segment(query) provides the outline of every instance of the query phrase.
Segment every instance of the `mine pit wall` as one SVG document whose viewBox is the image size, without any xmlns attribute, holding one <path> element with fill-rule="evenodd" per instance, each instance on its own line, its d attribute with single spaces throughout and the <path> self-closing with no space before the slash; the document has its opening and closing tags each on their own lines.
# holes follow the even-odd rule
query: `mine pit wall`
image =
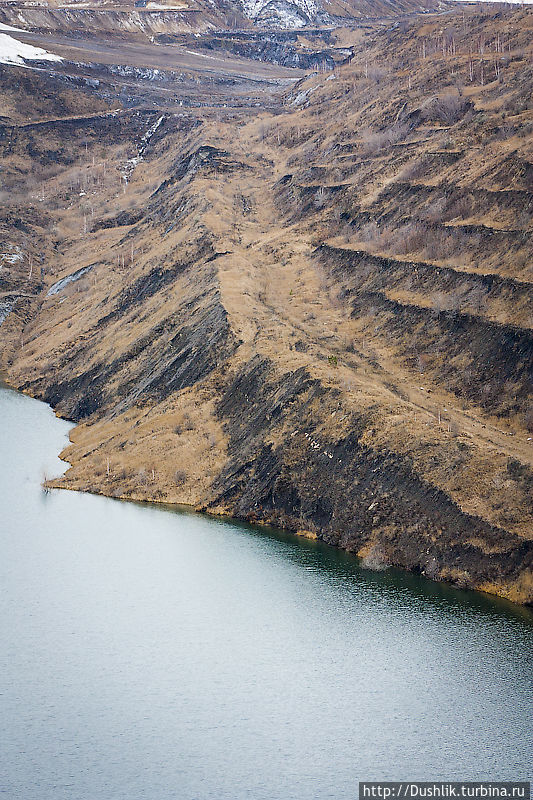
<svg viewBox="0 0 533 800">
<path fill-rule="evenodd" d="M 88 9 L 76 8 L 50 8 L 34 7 L 22 8 L 8 6 L 0 9 L 0 22 L 19 28 L 23 25 L 26 29 L 38 31 L 63 33 L 72 36 L 80 35 L 84 37 L 92 33 L 104 34 L 108 37 L 119 36 L 126 34 L 130 36 L 141 36 L 145 39 L 147 34 L 207 32 L 213 29 L 213 23 L 223 24 L 221 15 L 200 10 L 159 11 L 139 10 Z"/>
<path fill-rule="evenodd" d="M 163 330 L 154 329 L 136 344 L 136 352 L 124 353 L 117 363 L 97 365 L 56 382 L 49 373 L 18 387 L 51 404 L 63 416 L 79 421 L 103 418 L 111 402 L 116 413 L 146 402 L 160 401 L 187 386 L 198 385 L 206 376 L 213 375 L 217 414 L 227 436 L 227 460 L 209 491 L 209 499 L 197 507 L 200 511 L 231 516 L 251 522 L 271 524 L 353 552 L 371 567 L 396 566 L 465 588 L 486 590 L 519 603 L 533 603 L 530 573 L 533 566 L 533 543 L 461 510 L 445 493 L 422 478 L 414 469 L 410 459 L 381 447 L 374 449 L 360 441 L 374 423 L 370 414 L 341 413 L 340 393 L 312 378 L 304 368 L 283 373 L 268 360 L 257 356 L 233 372 L 232 359 L 238 343 L 233 340 L 223 311 L 215 297 L 187 333 L 181 324 L 169 354 L 158 349 Z M 54 371 L 65 377 L 73 368 L 66 363 L 58 363 Z M 154 361 L 161 366 L 148 383 L 145 377 Z M 107 387 L 118 382 L 119 390 L 107 397 Z M 81 364 L 85 355 L 80 350 L 74 361 Z M 199 364 L 197 355 L 203 349 L 207 357 Z M 106 486 L 94 485 L 95 490 L 107 493 Z M 162 325 L 166 331 L 175 323 L 170 320 Z"/>
<path fill-rule="evenodd" d="M 352 551 L 374 566 L 391 564 L 464 587 L 490 591 L 521 603 L 533 603 L 532 581 L 533 543 L 464 511 L 443 491 L 418 473 L 410 458 L 384 446 L 366 444 L 375 421 L 369 412 L 342 412 L 340 392 L 322 384 L 303 369 L 291 372 L 259 355 L 242 365 L 236 356 L 240 343 L 235 340 L 219 292 L 212 242 L 196 239 L 197 247 L 179 262 L 165 257 L 166 268 L 156 265 L 131 284 L 127 282 L 108 299 L 97 326 L 98 344 L 81 339 L 54 353 L 47 366 L 17 377 L 17 364 L 10 371 L 16 386 L 52 404 L 61 415 L 80 421 L 104 420 L 107 415 L 178 396 L 184 388 L 210 383 L 218 417 L 227 437 L 225 465 L 220 469 L 199 508 L 212 513 L 227 513 L 241 519 L 277 525 Z M 405 280 L 401 262 L 345 252 L 340 248 L 322 248 L 315 254 L 348 304 L 361 315 L 371 306 L 376 320 L 393 339 L 415 319 L 437 325 L 436 335 L 458 337 L 461 325 L 470 325 L 461 344 L 461 353 L 468 351 L 466 340 L 478 325 L 482 339 L 493 323 L 464 314 L 443 314 L 430 310 L 402 305 L 378 292 Z M 133 225 L 132 237 L 145 225 L 178 224 L 182 198 L 171 196 L 177 184 L 187 176 L 244 169 L 227 151 L 203 144 L 178 155 L 173 167 L 150 199 L 149 215 L 107 218 L 103 227 Z M 493 325 L 497 351 L 511 350 L 513 372 L 523 378 L 531 343 L 526 331 Z M 158 305 L 158 293 L 174 285 L 187 270 L 194 274 L 195 296 L 176 303 L 169 314 L 155 326 L 148 313 Z M 102 341 L 111 342 L 124 324 L 135 319 L 141 304 L 145 312 L 134 345 L 112 360 L 103 358 Z M 131 116 L 131 124 L 119 117 L 98 121 L 99 131 L 120 138 L 129 123 L 128 134 L 139 138 L 150 120 Z M 509 292 L 515 302 L 521 287 L 492 280 L 487 292 Z M 23 153 L 28 142 L 17 135 L 8 145 Z M 88 488 L 106 493 L 110 490 L 92 475 Z M 58 137 L 81 124 L 72 120 L 58 128 Z M 419 280 L 432 283 L 431 268 L 424 264 Z M 47 151 L 31 156 L 44 165 L 50 156 Z M 446 276 L 451 283 L 457 278 L 453 272 Z M 38 309 L 27 308 L 28 319 Z M 16 318 L 10 313 L 4 324 Z"/>
<path fill-rule="evenodd" d="M 533 356 L 533 331 L 512 324 L 493 321 L 484 316 L 492 303 L 509 306 L 509 319 L 516 319 L 523 304 L 526 318 L 531 319 L 531 293 L 528 285 L 512 280 L 457 271 L 428 264 L 405 261 L 322 245 L 316 252 L 316 258 L 334 286 L 341 287 L 342 300 L 357 318 L 371 313 L 375 330 L 394 343 L 398 356 L 409 366 L 416 368 L 418 358 L 424 356 L 424 371 L 457 396 L 500 417 L 516 417 L 525 424 L 530 405 Z M 387 295 L 400 289 L 419 297 L 432 298 L 432 292 L 439 290 L 438 301 L 444 308 L 435 305 L 421 306 L 407 300 L 400 302 Z M 478 297 L 483 299 L 483 313 L 473 313 L 472 306 Z"/>
<path fill-rule="evenodd" d="M 339 410 L 339 392 L 324 387 L 301 369 L 280 376 L 269 362 L 258 357 L 243 367 L 224 391 L 217 408 L 230 440 L 228 464 L 213 485 L 214 499 L 202 508 L 210 512 L 225 512 L 247 521 L 268 523 L 307 535 L 355 553 L 374 566 L 394 565 L 440 580 L 450 581 L 463 588 L 485 589 L 522 603 L 533 602 L 529 572 L 533 564 L 533 543 L 463 512 L 443 491 L 423 480 L 413 469 L 410 459 L 384 449 L 372 449 L 360 442 L 363 432 L 372 425 L 370 417 L 351 415 L 338 424 L 329 423 Z"/>
<path fill-rule="evenodd" d="M 95 419 L 117 414 L 144 403 L 161 402 L 172 394 L 199 383 L 230 357 L 236 346 L 217 288 L 215 271 L 207 269 L 203 275 L 197 277 L 195 297 L 185 300 L 156 325 L 151 324 L 149 317 L 138 323 L 138 335 L 133 345 L 112 360 L 98 358 L 98 349 L 82 340 L 72 344 L 68 350 L 55 354 L 47 369 L 25 380 L 17 379 L 17 386 L 26 392 L 50 404 L 64 417 L 79 422 L 91 417 Z M 118 294 L 111 303 L 112 309 L 98 320 L 96 329 L 100 338 L 119 336 L 123 326 L 131 321 L 140 306 L 156 296 L 166 286 L 191 269 L 191 263 L 178 263 L 165 270 L 157 267 Z M 200 246 L 196 255 L 197 260 L 204 259 L 206 254 Z"/>
</svg>

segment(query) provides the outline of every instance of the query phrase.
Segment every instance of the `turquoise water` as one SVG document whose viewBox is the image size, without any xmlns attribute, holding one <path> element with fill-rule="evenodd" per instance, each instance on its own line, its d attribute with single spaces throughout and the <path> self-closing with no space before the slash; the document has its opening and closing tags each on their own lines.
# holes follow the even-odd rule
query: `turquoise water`
<svg viewBox="0 0 533 800">
<path fill-rule="evenodd" d="M 56 456 L 66 442 L 70 425 L 56 418 L 46 405 L 0 388 L 0 602 L 1 712 L 0 751 L 2 796 L 27 800 L 308 800 L 355 798 L 358 780 L 529 779 L 532 745 L 533 624 L 531 612 L 480 594 L 464 592 L 398 571 L 366 572 L 347 554 L 284 534 L 161 508 L 62 491 L 44 494 L 39 486 L 44 472 L 56 475 L 63 468 Z"/>
</svg>

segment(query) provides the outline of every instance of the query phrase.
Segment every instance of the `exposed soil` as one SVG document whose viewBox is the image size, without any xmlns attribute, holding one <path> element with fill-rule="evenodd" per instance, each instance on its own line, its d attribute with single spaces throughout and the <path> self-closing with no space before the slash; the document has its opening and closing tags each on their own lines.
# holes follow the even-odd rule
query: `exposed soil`
<svg viewBox="0 0 533 800">
<path fill-rule="evenodd" d="M 77 422 L 64 457 L 73 465 L 56 485 L 120 497 L 191 504 L 200 510 L 278 525 L 355 552 L 370 565 L 395 564 L 456 585 L 497 593 L 519 603 L 533 603 L 533 410 L 531 398 L 533 371 L 533 129 L 531 37 L 533 14 L 529 8 L 469 9 L 323 36 L 320 45 L 350 47 L 354 57 L 330 70 L 306 74 L 252 60 L 242 69 L 231 52 L 224 79 L 236 80 L 224 106 L 225 84 L 211 94 L 211 74 L 191 62 L 182 94 L 167 53 L 176 45 L 142 45 L 134 69 L 161 69 L 168 77 L 158 82 L 140 72 L 118 76 L 122 100 L 111 96 L 111 48 L 105 39 L 94 86 L 82 79 L 79 65 L 62 64 L 51 72 L 5 67 L 0 145 L 4 194 L 0 231 L 0 361 L 11 382 Z M 231 49 L 210 37 L 218 59 Z M 135 44 L 116 50 L 135 61 Z"/>
</svg>

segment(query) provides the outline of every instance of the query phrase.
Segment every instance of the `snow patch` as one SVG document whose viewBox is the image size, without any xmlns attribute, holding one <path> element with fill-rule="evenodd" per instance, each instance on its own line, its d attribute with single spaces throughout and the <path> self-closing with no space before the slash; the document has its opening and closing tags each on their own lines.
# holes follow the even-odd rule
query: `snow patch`
<svg viewBox="0 0 533 800">
<path fill-rule="evenodd" d="M 296 96 L 289 105 L 294 106 L 299 106 L 303 104 L 308 98 L 312 92 L 316 91 L 317 87 L 313 87 L 308 89 L 298 92 Z"/>
<path fill-rule="evenodd" d="M 57 55 L 49 53 L 44 49 L 20 42 L 7 34 L 0 33 L 0 63 L 22 66 L 27 66 L 24 60 L 31 60 L 62 61 L 61 57 Z"/>
<path fill-rule="evenodd" d="M 216 60 L 220 60 L 219 58 L 205 54 L 190 50 L 186 49 L 185 52 L 188 54 L 199 57 L 207 59 Z"/>
<path fill-rule="evenodd" d="M 0 326 L 4 321 L 5 319 L 11 311 L 13 306 L 9 303 L 1 303 L 0 301 Z"/>
<path fill-rule="evenodd" d="M 286 28 L 290 28 L 299 27 L 307 21 L 315 20 L 319 10 L 318 3 L 313 0 L 241 0 L 243 8 L 244 15 L 252 19 L 257 19 L 260 15 L 263 23 L 267 19 L 277 23 Z"/>
<path fill-rule="evenodd" d="M 5 30 L 17 32 L 23 32 L 22 29 L 17 28 L 7 25 L 3 23 L 0 23 L 0 30 Z"/>
<path fill-rule="evenodd" d="M 56 295 L 71 283 L 75 282 L 88 272 L 93 269 L 94 265 L 90 265 L 90 266 L 82 268 L 60 280 L 53 284 L 49 289 L 46 295 L 47 297 Z"/>
<path fill-rule="evenodd" d="M 148 2 L 146 8 L 150 10 L 160 10 L 164 11 L 177 10 L 182 10 L 190 8 L 187 4 L 181 5 L 174 5 L 168 6 L 152 2 Z"/>
<path fill-rule="evenodd" d="M 23 260 L 23 254 L 21 250 L 18 246 L 14 245 L 15 246 L 10 246 L 13 252 L 0 253 L 0 270 L 2 265 L 6 263 L 12 265 Z"/>
<path fill-rule="evenodd" d="M 149 144 L 150 140 L 164 119 L 164 115 L 162 115 L 152 124 L 141 138 L 141 142 L 137 156 L 127 160 L 123 166 L 121 172 L 121 177 L 126 185 L 128 183 L 132 173 L 135 168 L 143 159 L 144 154 Z"/>
</svg>

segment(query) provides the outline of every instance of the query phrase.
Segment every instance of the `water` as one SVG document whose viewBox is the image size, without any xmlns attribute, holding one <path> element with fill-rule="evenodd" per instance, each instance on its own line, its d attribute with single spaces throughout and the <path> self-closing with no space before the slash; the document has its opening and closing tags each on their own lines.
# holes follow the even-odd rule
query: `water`
<svg viewBox="0 0 533 800">
<path fill-rule="evenodd" d="M 278 533 L 151 506 L 62 491 L 44 494 L 39 487 L 43 472 L 56 475 L 63 468 L 56 455 L 65 444 L 70 425 L 55 418 L 48 406 L 0 388 L 0 525 L 1 789 L 9 800 L 310 800 L 355 798 L 358 780 L 387 779 L 527 780 L 530 776 L 533 627 L 531 613 L 495 599 L 446 587 L 394 570 L 378 573 L 361 570 L 353 558 L 324 546 Z"/>
</svg>

